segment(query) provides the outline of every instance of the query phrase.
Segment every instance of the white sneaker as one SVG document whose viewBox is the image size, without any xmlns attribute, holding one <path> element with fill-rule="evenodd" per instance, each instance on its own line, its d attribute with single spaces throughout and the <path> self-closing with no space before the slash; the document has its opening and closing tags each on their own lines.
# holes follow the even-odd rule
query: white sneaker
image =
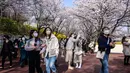
<svg viewBox="0 0 130 73">
<path fill-rule="evenodd" d="M 76 64 L 76 68 L 78 68 L 78 64 Z"/>
<path fill-rule="evenodd" d="M 8 66 L 11 68 L 12 68 L 12 66 Z"/>
<path fill-rule="evenodd" d="M 81 64 L 80 66 L 77 68 L 81 68 Z"/>
<path fill-rule="evenodd" d="M 2 67 L 0 67 L 0 69 L 5 69 Z"/>
<path fill-rule="evenodd" d="M 68 69 L 73 70 L 74 68 L 73 67 L 69 67 Z"/>
</svg>

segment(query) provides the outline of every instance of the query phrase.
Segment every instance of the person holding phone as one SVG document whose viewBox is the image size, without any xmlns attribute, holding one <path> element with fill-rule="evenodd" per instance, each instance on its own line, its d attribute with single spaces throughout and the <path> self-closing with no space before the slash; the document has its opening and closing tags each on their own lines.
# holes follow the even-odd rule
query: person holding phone
<svg viewBox="0 0 130 73">
<path fill-rule="evenodd" d="M 39 54 L 41 49 L 41 45 L 42 43 L 40 39 L 38 37 L 38 32 L 35 30 L 31 30 L 30 33 L 30 37 L 25 46 L 25 50 L 28 52 L 29 64 L 29 73 L 35 73 L 35 67 L 37 71 L 37 73 L 43 73 L 41 68 L 40 65 L 40 54 Z"/>
</svg>

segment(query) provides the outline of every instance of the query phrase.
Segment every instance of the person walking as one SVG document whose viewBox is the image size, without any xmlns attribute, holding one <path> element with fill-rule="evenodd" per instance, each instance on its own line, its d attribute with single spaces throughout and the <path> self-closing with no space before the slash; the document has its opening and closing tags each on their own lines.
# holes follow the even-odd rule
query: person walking
<svg viewBox="0 0 130 73">
<path fill-rule="evenodd" d="M 108 65 L 109 67 L 108 63 L 109 55 L 111 51 L 111 50 L 114 46 L 116 44 L 113 43 L 111 38 L 109 37 L 110 31 L 108 28 L 104 28 L 103 32 L 104 33 L 100 35 L 98 39 L 98 50 L 102 52 L 105 51 L 105 54 L 102 60 L 101 58 L 100 61 L 102 65 L 100 72 L 101 73 L 109 73 L 109 71 L 108 67 L 109 69 Z"/>
<path fill-rule="evenodd" d="M 124 36 L 122 39 L 123 50 L 124 58 L 124 65 L 129 65 L 130 52 L 130 44 L 129 40 L 130 40 L 128 37 Z"/>
<path fill-rule="evenodd" d="M 19 42 L 20 54 L 20 66 L 23 67 L 24 67 L 25 64 L 27 64 L 27 51 L 25 49 L 26 39 L 23 35 L 21 38 L 20 44 Z"/>
<path fill-rule="evenodd" d="M 7 57 L 8 57 L 10 62 L 10 66 L 9 66 L 11 69 L 12 65 L 12 53 L 14 53 L 14 50 L 12 41 L 9 40 L 10 37 L 8 35 L 4 35 L 4 39 L 2 40 L 4 40 L 2 49 L 1 53 L 2 59 L 2 67 L 0 67 L 2 69 L 4 69 L 4 65 L 6 58 Z"/>
<path fill-rule="evenodd" d="M 56 61 L 59 53 L 59 45 L 57 37 L 53 34 L 52 33 L 52 29 L 49 27 L 45 28 L 45 29 L 43 33 L 44 35 L 45 44 L 42 45 L 47 47 L 45 47 L 46 49 L 45 56 L 46 70 L 47 73 L 51 73 L 52 70 L 53 73 L 57 73 L 57 70 L 55 64 Z"/>
<path fill-rule="evenodd" d="M 14 45 L 14 51 L 13 58 L 15 58 L 15 60 L 18 56 L 19 43 L 19 40 L 17 39 L 15 39 L 13 43 Z"/>
<path fill-rule="evenodd" d="M 35 73 L 35 67 L 37 71 L 37 73 L 43 73 L 42 68 L 41 70 L 40 63 L 41 63 L 40 60 L 40 54 L 38 53 L 40 53 L 42 41 L 38 38 L 38 32 L 35 30 L 31 30 L 30 33 L 30 37 L 25 46 L 25 50 L 28 52 L 29 64 L 29 73 Z"/>
</svg>

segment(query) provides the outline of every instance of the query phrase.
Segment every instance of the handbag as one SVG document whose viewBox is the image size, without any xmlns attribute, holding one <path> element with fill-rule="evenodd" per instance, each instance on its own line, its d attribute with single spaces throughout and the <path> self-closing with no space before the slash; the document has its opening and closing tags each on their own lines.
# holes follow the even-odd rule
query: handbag
<svg viewBox="0 0 130 73">
<path fill-rule="evenodd" d="M 103 59 L 105 54 L 105 51 L 98 51 L 96 55 L 96 58 L 99 59 Z"/>
</svg>

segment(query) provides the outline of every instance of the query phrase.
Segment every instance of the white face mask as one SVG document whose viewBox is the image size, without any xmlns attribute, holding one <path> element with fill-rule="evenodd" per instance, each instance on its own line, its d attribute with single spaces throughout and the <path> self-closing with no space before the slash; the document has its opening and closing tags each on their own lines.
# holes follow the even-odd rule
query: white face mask
<svg viewBox="0 0 130 73">
<path fill-rule="evenodd" d="M 73 33 L 72 37 L 74 38 L 75 36 Z"/>
<path fill-rule="evenodd" d="M 8 43 L 9 40 L 6 39 L 6 43 Z"/>
<path fill-rule="evenodd" d="M 36 33 L 35 31 L 33 34 L 34 37 L 37 37 L 38 35 L 37 31 Z"/>
<path fill-rule="evenodd" d="M 25 39 L 23 36 L 22 40 L 24 41 Z"/>
<path fill-rule="evenodd" d="M 46 34 L 49 35 L 51 34 L 51 31 L 46 31 Z"/>
<path fill-rule="evenodd" d="M 108 35 L 109 33 L 110 35 L 110 31 L 108 30 L 104 30 L 104 34 Z"/>
</svg>

